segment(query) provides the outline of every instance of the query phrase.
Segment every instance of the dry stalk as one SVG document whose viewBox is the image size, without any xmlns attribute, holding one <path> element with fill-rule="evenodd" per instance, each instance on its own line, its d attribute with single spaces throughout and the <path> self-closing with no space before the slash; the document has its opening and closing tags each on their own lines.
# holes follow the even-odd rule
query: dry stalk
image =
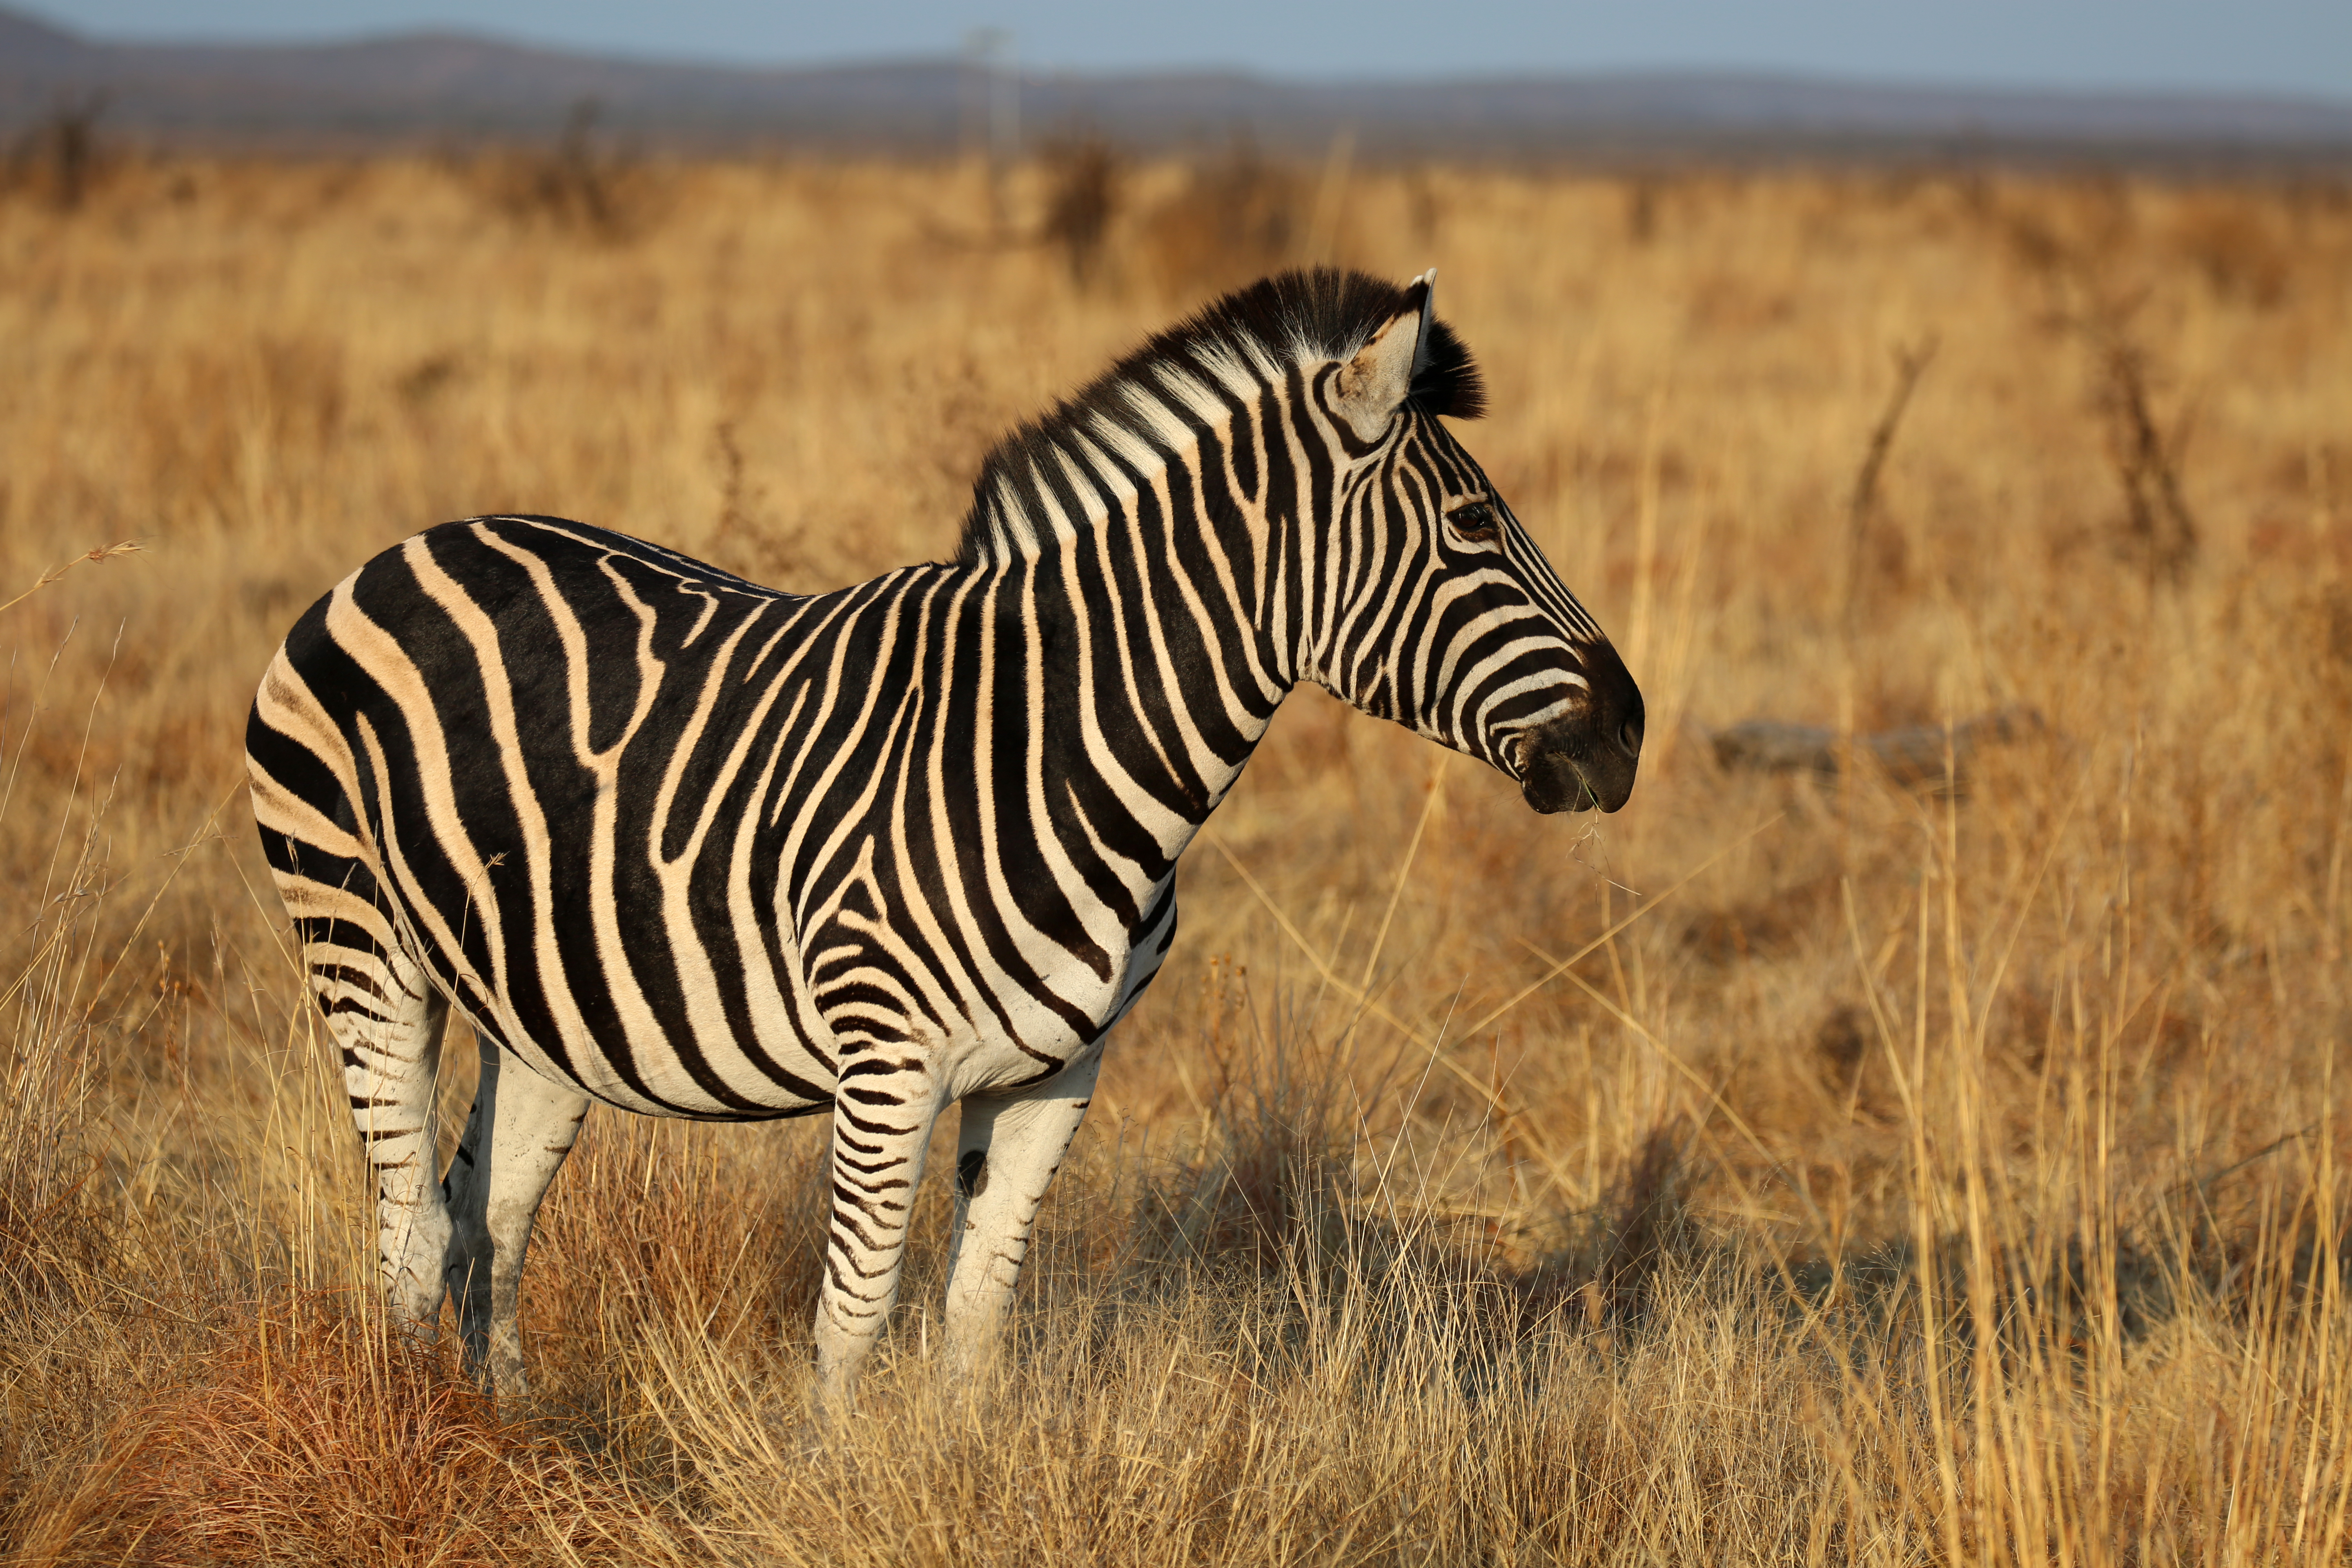
<svg viewBox="0 0 2352 1568">
<path fill-rule="evenodd" d="M 1906 410 L 1922 375 L 1937 353 L 1939 340 L 1932 334 L 1916 344 L 1897 347 L 1895 357 L 1897 379 L 1874 426 L 1850 494 L 1847 514 L 1847 569 L 1845 587 L 1844 623 L 1850 635 L 1859 611 L 1869 526 L 1875 510 L 1882 472 Z"/>
<path fill-rule="evenodd" d="M 2168 441 L 2154 418 L 2148 395 L 2147 353 L 2126 335 L 2120 320 L 2094 324 L 2087 330 L 2105 378 L 2104 398 L 2110 419 L 2109 454 L 2125 495 L 2126 537 L 2151 581 L 2178 586 L 2197 558 L 2201 532 L 2185 500 L 2178 473 L 2187 421 Z"/>
<path fill-rule="evenodd" d="M 1073 285 L 1084 291 L 1098 278 L 1110 226 L 1118 207 L 1121 170 L 1117 155 L 1101 137 L 1088 135 L 1057 151 L 1053 159 L 1054 178 L 1039 235 L 1043 242 L 1062 251 Z"/>
<path fill-rule="evenodd" d="M 12 599 L 0 604 L 0 612 L 5 612 L 58 581 L 75 567 L 87 562 L 103 563 L 119 557 L 144 552 L 146 547 L 137 541 L 126 541 L 91 550 L 43 573 L 30 587 Z"/>
</svg>

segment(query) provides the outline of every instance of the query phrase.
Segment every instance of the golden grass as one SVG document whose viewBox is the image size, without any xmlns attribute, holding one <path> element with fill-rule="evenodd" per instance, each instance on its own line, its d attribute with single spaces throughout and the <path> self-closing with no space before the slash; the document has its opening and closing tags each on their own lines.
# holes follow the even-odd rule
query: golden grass
<svg viewBox="0 0 2352 1568">
<path fill-rule="evenodd" d="M 1319 170 L 1131 168 L 1082 268 L 1046 245 L 1001 244 L 977 168 L 645 165 L 612 173 L 615 221 L 585 225 L 511 168 L 117 162 L 79 207 L 0 205 L 0 1547 L 13 1562 L 2259 1563 L 2342 1559 L 2352 1486 L 2339 1117 L 2352 672 L 2352 202 L 2344 190 L 1933 175 L 1587 177 L 1444 169 L 1366 173 L 1336 157 Z M 247 823 L 238 740 L 254 679 L 291 616 L 369 552 L 440 518 L 508 508 L 578 515 L 803 588 L 945 552 L 988 441 L 1228 276 L 1237 243 L 1261 257 L 1441 271 L 1442 304 L 1483 358 L 1496 412 L 1465 436 L 1644 684 L 1653 737 L 1633 805 L 1606 822 L 1532 818 L 1507 784 L 1302 692 L 1187 868 L 1179 956 L 1111 1047 L 1093 1119 L 1048 1205 L 1001 1383 L 977 1402 L 943 1400 L 926 1361 L 945 1194 L 927 1192 L 908 1295 L 852 1423 L 824 1430 L 807 1403 L 822 1127 L 690 1128 L 600 1115 L 549 1203 L 527 1291 L 533 1405 L 488 1411 L 446 1363 L 383 1344 L 369 1293 L 364 1179 Z M 2016 706 L 2045 724 L 1971 758 L 1961 791 L 1717 770 L 1705 730 L 1759 715 L 1864 732 Z M 1906 364 L 1936 344 L 1869 484 L 1857 479 Z M 1006 192 L 1016 234 L 1059 210 L 1041 168 Z M 144 552 L 43 574 L 121 540 Z"/>
</svg>

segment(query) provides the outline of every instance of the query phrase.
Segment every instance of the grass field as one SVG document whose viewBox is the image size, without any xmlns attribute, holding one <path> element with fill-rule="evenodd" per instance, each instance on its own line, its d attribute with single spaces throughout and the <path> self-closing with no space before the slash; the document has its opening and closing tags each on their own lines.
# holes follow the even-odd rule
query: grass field
<svg viewBox="0 0 2352 1568">
<path fill-rule="evenodd" d="M 1588 177 L 1471 170 L 1038 165 L 994 194 L 976 167 L 152 163 L 122 159 L 69 210 L 35 182 L 0 197 L 0 1549 L 9 1563 L 2212 1563 L 2342 1561 L 2352 1520 L 2352 1347 L 2341 1096 L 2352 746 L 2352 186 L 1904 174 Z M 806 1339 L 822 1231 L 818 1123 L 695 1129 L 601 1112 L 549 1201 L 525 1291 L 534 1402 L 493 1412 L 441 1361 L 388 1347 L 373 1301 L 366 1173 L 295 975 L 246 808 L 239 736 L 257 676 L 295 615 L 373 551 L 443 518 L 521 509 L 614 525 L 782 586 L 832 586 L 950 548 L 971 477 L 994 435 L 1209 292 L 1282 261 L 1440 270 L 1440 305 L 1482 359 L 1494 412 L 1465 437 L 1622 649 L 1651 704 L 1642 784 L 1614 818 L 1536 818 L 1507 782 L 1302 690 L 1186 866 L 1178 955 L 1112 1044 L 1092 1117 L 1045 1212 L 1001 1384 L 981 1400 L 943 1399 L 926 1363 L 947 1197 L 926 1191 L 903 1306 L 848 1426 L 813 1425 Z M 1760 717 L 1861 736 L 1996 713 L 2010 738 L 1953 752 L 1954 779 L 1721 767 L 1714 732 Z"/>
</svg>

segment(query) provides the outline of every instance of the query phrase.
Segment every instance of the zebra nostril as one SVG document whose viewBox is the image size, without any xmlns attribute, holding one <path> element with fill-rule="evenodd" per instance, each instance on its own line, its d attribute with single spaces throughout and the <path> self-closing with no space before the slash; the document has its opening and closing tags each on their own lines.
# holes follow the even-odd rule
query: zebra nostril
<svg viewBox="0 0 2352 1568">
<path fill-rule="evenodd" d="M 1617 736 L 1618 745 L 1630 756 L 1638 757 L 1642 747 L 1643 737 L 1643 727 L 1640 720 L 1629 718 L 1621 724 Z"/>
</svg>

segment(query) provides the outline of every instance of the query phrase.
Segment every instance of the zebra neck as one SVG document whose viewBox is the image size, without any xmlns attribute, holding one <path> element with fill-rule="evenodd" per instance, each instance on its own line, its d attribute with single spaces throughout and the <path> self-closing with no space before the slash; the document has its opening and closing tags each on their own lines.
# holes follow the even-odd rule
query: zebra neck
<svg viewBox="0 0 2352 1568">
<path fill-rule="evenodd" d="M 1004 535 L 1027 545 L 1013 559 L 979 568 L 998 582 L 1003 603 L 1034 635 L 1034 670 L 1055 769 L 1066 778 L 1101 778 L 1139 809 L 1138 818 L 1171 860 L 1231 788 L 1294 682 L 1286 650 L 1275 640 L 1259 608 L 1266 552 L 1263 532 L 1231 516 L 1227 528 L 1170 521 L 1169 487 L 1155 487 L 1157 504 L 1129 504 L 1073 520 L 1065 510 L 1052 532 L 1034 527 Z"/>
</svg>

